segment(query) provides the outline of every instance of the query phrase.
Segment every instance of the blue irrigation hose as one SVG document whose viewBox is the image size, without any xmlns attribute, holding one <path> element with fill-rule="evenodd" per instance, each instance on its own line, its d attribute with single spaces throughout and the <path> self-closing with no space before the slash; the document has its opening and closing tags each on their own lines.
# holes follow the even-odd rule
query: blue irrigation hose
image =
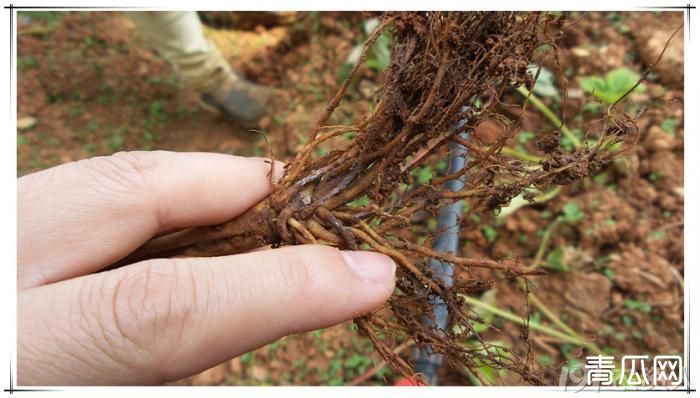
<svg viewBox="0 0 700 398">
<path fill-rule="evenodd" d="M 448 252 L 457 253 L 459 248 L 460 222 L 464 210 L 462 201 L 458 201 L 440 208 L 438 226 L 440 233 L 432 247 L 437 252 Z M 438 372 L 443 362 L 442 355 L 434 352 L 429 348 L 415 350 L 414 356 L 415 361 L 414 368 L 416 372 L 422 374 L 429 385 L 439 385 Z M 448 308 L 445 302 L 438 296 L 432 296 L 429 301 L 433 308 L 434 319 L 425 315 L 422 320 L 423 324 L 431 328 L 436 328 L 444 332 L 448 325 Z M 450 147 L 450 160 L 448 174 L 456 173 L 466 165 L 467 148 L 453 141 Z M 429 266 L 435 276 L 441 279 L 445 286 L 453 286 L 453 269 L 450 264 L 434 259 L 430 259 Z M 442 186 L 446 189 L 452 191 L 460 191 L 464 186 L 464 176 L 459 179 L 449 180 Z M 466 124 L 466 120 L 461 120 L 456 128 L 461 128 Z M 461 138 L 467 138 L 467 133 L 462 133 Z"/>
</svg>

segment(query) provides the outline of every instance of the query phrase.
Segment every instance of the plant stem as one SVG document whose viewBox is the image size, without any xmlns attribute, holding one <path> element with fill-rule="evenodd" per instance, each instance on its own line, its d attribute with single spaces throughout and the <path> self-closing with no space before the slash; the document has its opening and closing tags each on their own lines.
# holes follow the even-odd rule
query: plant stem
<svg viewBox="0 0 700 398">
<path fill-rule="evenodd" d="M 511 200 L 511 203 L 506 207 L 502 208 L 500 212 L 497 217 L 499 219 L 504 219 L 518 210 L 523 207 L 528 206 L 535 203 L 543 203 L 548 201 L 552 199 L 558 195 L 562 188 L 561 186 L 556 186 L 556 187 L 547 192 L 534 197 L 535 198 L 531 202 L 524 199 L 523 194 L 521 194 Z M 535 188 L 531 186 L 526 188 Z"/>
<path fill-rule="evenodd" d="M 550 310 L 533 292 L 528 292 L 528 297 L 538 309 L 542 311 L 544 315 L 563 331 L 568 334 L 581 340 L 584 339 L 570 327 L 565 323 Z"/>
<path fill-rule="evenodd" d="M 543 203 L 548 201 L 552 199 L 558 195 L 562 189 L 562 186 L 556 186 L 556 187 L 545 193 L 535 197 L 534 200 L 535 203 Z"/>
<path fill-rule="evenodd" d="M 603 353 L 594 343 L 586 341 L 579 336 L 573 336 L 569 334 L 561 332 L 557 330 L 536 322 L 526 322 L 526 320 L 508 311 L 504 310 L 483 302 L 475 298 L 460 294 L 459 296 L 465 300 L 469 304 L 490 312 L 500 317 L 515 323 L 519 323 L 526 326 L 543 333 L 570 343 L 583 346 L 593 353 L 602 355 Z"/>
<path fill-rule="evenodd" d="M 526 282 L 520 278 L 519 282 L 520 286 L 523 291 L 528 293 L 528 299 L 551 321 L 562 330 L 572 336 L 581 340 L 584 340 L 581 336 L 564 322 L 552 311 L 532 292 L 526 290 Z M 541 261 L 550 238 L 555 228 L 561 223 L 562 219 L 561 217 L 557 217 L 547 228 L 543 236 L 534 260 L 528 269 L 535 269 Z M 601 352 L 595 343 L 590 342 L 591 349 L 593 347 L 595 352 Z"/>
<path fill-rule="evenodd" d="M 580 141 L 573 133 L 551 109 L 538 98 L 537 98 L 533 92 L 529 92 L 524 86 L 520 86 L 515 89 L 531 103 L 546 117 L 550 120 L 555 127 L 559 128 L 562 132 L 572 143 L 574 147 L 578 147 L 582 144 Z"/>
<path fill-rule="evenodd" d="M 507 146 L 503 146 L 500 152 L 513 156 L 522 160 L 533 162 L 540 162 L 543 158 L 539 156 L 530 154 Z"/>
<path fill-rule="evenodd" d="M 537 251 L 536 256 L 532 263 L 527 269 L 533 270 L 538 267 L 541 261 L 545 251 L 548 243 L 553 231 L 558 225 L 562 221 L 560 217 L 557 217 L 546 229 L 539 246 Z"/>
</svg>

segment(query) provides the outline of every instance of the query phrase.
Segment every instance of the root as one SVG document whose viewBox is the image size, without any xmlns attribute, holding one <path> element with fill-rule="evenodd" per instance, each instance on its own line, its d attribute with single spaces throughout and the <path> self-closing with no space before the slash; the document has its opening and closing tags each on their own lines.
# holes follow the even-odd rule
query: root
<svg viewBox="0 0 700 398">
<path fill-rule="evenodd" d="M 490 269 L 500 277 L 517 277 L 540 274 L 542 270 L 528 268 L 517 261 L 464 258 L 457 253 L 440 253 L 425 245 L 402 239 L 401 231 L 412 226 L 419 233 L 431 233 L 416 220 L 436 213 L 442 206 L 461 200 L 466 202 L 470 211 L 497 211 L 531 185 L 544 190 L 589 176 L 618 155 L 607 148 L 636 134 L 633 120 L 617 114 L 613 132 L 603 131 L 594 146 L 581 145 L 575 152 L 563 151 L 558 136 L 543 137 L 538 145 L 543 153 L 540 162 L 526 162 L 507 157 L 501 150 L 507 140 L 517 132 L 517 119 L 492 145 L 485 145 L 467 133 L 485 117 L 504 118 L 493 111 L 505 90 L 522 86 L 531 90 L 534 80 L 528 69 L 537 49 L 553 40 L 545 32 L 563 28 L 563 19 L 548 14 L 491 12 L 390 12 L 381 15 L 382 23 L 365 43 L 360 59 L 321 115 L 306 144 L 289 164 L 274 194 L 239 217 L 220 225 L 194 228 L 153 239 L 120 263 L 125 264 L 148 258 L 175 256 L 213 256 L 240 253 L 266 246 L 320 243 L 352 250 L 366 248 L 392 257 L 397 264 L 397 292 L 389 299 L 387 311 L 369 314 L 355 320 L 362 334 L 367 336 L 386 360 L 405 375 L 411 375 L 411 364 L 396 354 L 394 347 L 409 340 L 443 355 L 451 365 L 474 369 L 484 365 L 516 372 L 531 384 L 541 381 L 514 351 L 495 350 L 474 332 L 472 322 L 479 319 L 460 298 L 488 285 L 489 281 L 474 280 L 450 288 L 428 266 L 430 258 L 463 269 L 477 268 Z M 385 29 L 390 29 L 394 38 L 391 60 L 374 110 L 351 126 L 326 126 L 374 42 Z M 447 144 L 455 140 L 470 150 L 466 165 L 459 171 L 418 184 L 411 171 L 436 161 L 437 155 L 446 157 Z M 348 130 L 356 134 L 345 151 L 332 151 L 313 160 L 318 145 Z M 423 320 L 434 316 L 432 303 L 438 297 L 450 311 L 450 325 L 445 331 L 425 326 Z M 444 182 L 460 178 L 467 182 L 457 193 L 441 187 Z M 478 342 L 477 347 L 464 344 L 468 340 Z M 379 338 L 380 333 L 392 336 L 388 339 Z"/>
</svg>

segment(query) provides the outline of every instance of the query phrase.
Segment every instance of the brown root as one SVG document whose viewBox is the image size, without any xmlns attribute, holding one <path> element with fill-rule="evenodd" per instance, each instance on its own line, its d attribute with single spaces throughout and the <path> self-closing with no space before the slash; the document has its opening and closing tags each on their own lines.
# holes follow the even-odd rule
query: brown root
<svg viewBox="0 0 700 398">
<path fill-rule="evenodd" d="M 511 278 L 540 273 L 510 260 L 499 261 L 459 257 L 458 253 L 440 253 L 431 249 L 428 242 L 421 245 L 402 237 L 399 231 L 412 225 L 412 221 L 421 214 L 433 214 L 444 205 L 463 199 L 469 206 L 469 211 L 499 209 L 531 185 L 543 189 L 553 184 L 566 184 L 590 175 L 617 155 L 608 148 L 633 133 L 626 118 L 601 135 L 596 145 L 565 152 L 556 136 L 543 138 L 540 147 L 545 156 L 540 163 L 519 162 L 500 153 L 507 139 L 517 133 L 517 120 L 494 144 L 486 145 L 467 134 L 486 116 L 496 116 L 494 109 L 505 90 L 518 86 L 533 87 L 533 77 L 528 71 L 538 48 L 553 41 L 546 32 L 561 29 L 562 20 L 549 14 L 490 12 L 389 12 L 381 15 L 382 23 L 365 44 L 363 55 L 384 29 L 391 29 L 394 39 L 391 61 L 374 111 L 351 126 L 325 126 L 360 66 L 353 69 L 310 134 L 310 139 L 289 164 L 273 195 L 234 220 L 216 226 L 198 227 L 153 239 L 121 263 L 127 263 L 147 258 L 175 256 L 214 256 L 239 253 L 266 246 L 320 243 L 353 250 L 365 248 L 389 255 L 397 262 L 397 293 L 388 301 L 387 310 L 369 314 L 356 321 L 361 333 L 368 337 L 385 359 L 405 374 L 412 374 L 410 363 L 395 354 L 394 347 L 407 339 L 443 355 L 451 364 L 473 369 L 484 365 L 509 369 L 535 385 L 540 382 L 524 359 L 502 348 L 497 350 L 479 339 L 471 324 L 478 318 L 458 296 L 472 293 L 489 282 L 479 280 L 449 288 L 427 265 L 431 258 L 465 269 L 486 268 Z M 445 157 L 447 144 L 455 139 L 469 149 L 470 155 L 463 170 L 419 185 L 413 180 L 412 171 L 434 160 L 436 153 Z M 357 133 L 347 149 L 312 159 L 319 144 L 345 131 Z M 430 302 L 439 297 L 450 309 L 450 326 L 444 330 L 428 327 L 421 320 L 434 315 Z M 466 186 L 456 193 L 442 188 L 443 182 L 465 177 Z M 467 120 L 463 127 L 455 128 L 459 120 Z M 466 344 L 467 340 L 479 342 L 475 345 Z"/>
</svg>

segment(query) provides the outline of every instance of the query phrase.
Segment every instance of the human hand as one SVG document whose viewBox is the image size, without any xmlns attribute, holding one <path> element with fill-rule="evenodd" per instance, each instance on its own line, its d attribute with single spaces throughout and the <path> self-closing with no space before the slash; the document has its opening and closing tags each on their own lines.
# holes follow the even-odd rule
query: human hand
<svg viewBox="0 0 700 398">
<path fill-rule="evenodd" d="M 108 271 L 95 273 L 124 257 L 155 235 L 186 227 L 220 223 L 237 216 L 272 192 L 267 175 L 271 167 L 264 159 L 202 153 L 129 152 L 70 163 L 18 179 L 18 376 L 20 385 L 131 385 L 158 384 L 191 375 L 286 335 L 330 326 L 370 311 L 380 305 L 393 292 L 395 264 L 382 254 L 366 252 L 342 252 L 330 247 L 305 245 L 213 258 L 181 258 L 144 261 Z"/>
</svg>

